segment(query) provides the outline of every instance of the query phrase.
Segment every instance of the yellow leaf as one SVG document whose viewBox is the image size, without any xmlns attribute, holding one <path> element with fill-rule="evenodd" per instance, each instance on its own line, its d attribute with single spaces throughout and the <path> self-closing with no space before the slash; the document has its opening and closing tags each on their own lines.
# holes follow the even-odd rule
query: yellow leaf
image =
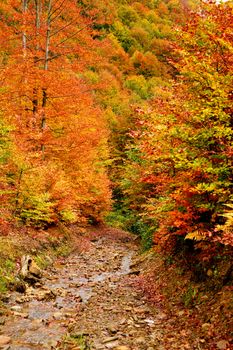
<svg viewBox="0 0 233 350">
<path fill-rule="evenodd" d="M 186 235 L 185 238 L 186 239 L 190 239 L 198 241 L 205 240 L 205 238 L 206 238 L 204 234 L 197 230 L 192 232 L 191 232 Z"/>
</svg>

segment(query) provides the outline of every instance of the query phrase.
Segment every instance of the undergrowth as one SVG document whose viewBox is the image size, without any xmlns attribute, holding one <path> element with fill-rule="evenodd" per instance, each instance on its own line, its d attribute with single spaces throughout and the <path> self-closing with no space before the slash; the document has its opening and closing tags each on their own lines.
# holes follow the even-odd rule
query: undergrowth
<svg viewBox="0 0 233 350">
<path fill-rule="evenodd" d="M 142 218 L 138 217 L 139 216 L 132 211 L 123 209 L 116 209 L 110 212 L 106 218 L 106 223 L 110 226 L 128 231 L 136 235 L 140 238 L 141 242 L 142 251 L 147 251 L 152 247 L 153 243 L 153 234 L 155 230 L 155 227 L 148 224 L 144 222 Z"/>
<path fill-rule="evenodd" d="M 43 270 L 47 268 L 57 257 L 64 257 L 70 254 L 73 249 L 73 241 L 71 244 L 71 237 L 69 237 L 67 229 L 63 232 L 64 228 L 54 228 L 50 231 L 43 231 L 31 230 L 23 235 L 19 232 L 9 237 L 0 237 L 0 297 L 17 284 L 19 274 L 21 257 L 24 255 L 28 254 L 32 256 L 38 266 Z"/>
</svg>

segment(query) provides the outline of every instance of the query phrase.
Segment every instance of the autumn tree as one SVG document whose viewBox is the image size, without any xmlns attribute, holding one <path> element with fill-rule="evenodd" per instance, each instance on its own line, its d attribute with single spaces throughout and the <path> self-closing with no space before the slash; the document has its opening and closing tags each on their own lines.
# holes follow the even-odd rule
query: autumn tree
<svg viewBox="0 0 233 350">
<path fill-rule="evenodd" d="M 3 28 L 1 35 L 3 44 L 1 56 L 2 112 L 7 123 L 12 126 L 11 138 L 16 146 L 14 156 L 15 169 L 12 178 L 14 189 L 11 200 L 11 208 L 16 216 L 28 223 L 33 222 L 37 224 L 53 222 L 60 218 L 68 221 L 90 216 L 100 219 L 102 213 L 108 206 L 110 196 L 104 168 L 104 160 L 107 156 L 107 135 L 105 123 L 100 110 L 93 104 L 92 91 L 98 87 L 87 82 L 83 74 L 99 61 L 97 50 L 101 44 L 93 38 L 95 32 L 91 17 L 82 16 L 82 7 L 77 5 L 75 1 L 25 1 L 21 3 L 8 1 L 1 5 L 1 13 Z M 95 205 L 88 213 L 87 203 Z"/>
<path fill-rule="evenodd" d="M 133 140 L 130 147 L 130 152 L 133 157 L 128 159 L 127 174 L 128 181 L 122 182 L 125 195 L 131 198 L 131 206 L 136 207 L 144 221 L 155 226 L 154 243 L 164 246 L 170 246 L 182 238 L 201 241 L 218 242 L 232 245 L 232 233 L 230 233 L 230 212 L 232 196 L 231 186 L 232 180 L 232 58 L 232 39 L 230 33 L 232 25 L 232 4 L 212 5 L 205 5 L 198 11 L 193 12 L 185 27 L 181 28 L 177 31 L 177 42 L 174 46 L 176 54 L 175 60 L 171 60 L 171 64 L 175 66 L 180 74 L 174 81 L 157 89 L 157 96 L 150 104 L 150 108 L 138 110 L 137 122 L 136 127 L 132 127 L 130 134 Z M 224 215 L 228 218 L 227 224 L 222 226 Z M 224 204 L 229 205 L 228 212 Z"/>
</svg>

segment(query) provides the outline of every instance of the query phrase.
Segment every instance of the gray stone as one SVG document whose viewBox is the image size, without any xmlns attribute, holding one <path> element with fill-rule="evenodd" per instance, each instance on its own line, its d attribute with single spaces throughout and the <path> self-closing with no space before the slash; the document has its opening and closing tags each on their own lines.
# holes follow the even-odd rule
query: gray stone
<svg viewBox="0 0 233 350">
<path fill-rule="evenodd" d="M 13 311 L 20 312 L 22 309 L 22 307 L 18 305 L 14 305 L 16 306 L 12 306 L 11 309 Z"/>
</svg>

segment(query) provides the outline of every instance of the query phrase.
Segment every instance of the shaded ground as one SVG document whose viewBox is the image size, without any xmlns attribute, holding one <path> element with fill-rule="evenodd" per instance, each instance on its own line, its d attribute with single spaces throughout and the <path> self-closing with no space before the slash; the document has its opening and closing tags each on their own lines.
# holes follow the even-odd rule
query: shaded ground
<svg viewBox="0 0 233 350">
<path fill-rule="evenodd" d="M 216 339 L 215 347 L 208 345 L 204 335 L 196 333 L 196 329 L 191 322 L 191 329 L 186 322 L 191 314 L 182 308 L 175 307 L 171 310 L 165 306 L 160 290 L 155 290 L 156 284 L 149 286 L 148 282 L 144 291 L 143 278 L 137 276 L 137 265 L 132 263 L 139 259 L 138 246 L 132 236 L 122 231 L 107 228 L 99 230 L 90 230 L 88 240 L 67 258 L 60 258 L 45 273 L 41 284 L 34 288 L 28 288 L 25 295 L 13 292 L 7 303 L 8 315 L 0 318 L 1 329 L 0 342 L 0 348 L 6 350 L 44 350 L 49 349 L 64 350 L 68 349 L 79 350 L 104 350 L 108 349 L 123 350 L 138 350 L 195 349 L 199 350 L 220 349 L 230 349 L 229 341 Z M 156 301 L 153 306 L 148 302 L 148 292 L 149 288 Z"/>
</svg>

